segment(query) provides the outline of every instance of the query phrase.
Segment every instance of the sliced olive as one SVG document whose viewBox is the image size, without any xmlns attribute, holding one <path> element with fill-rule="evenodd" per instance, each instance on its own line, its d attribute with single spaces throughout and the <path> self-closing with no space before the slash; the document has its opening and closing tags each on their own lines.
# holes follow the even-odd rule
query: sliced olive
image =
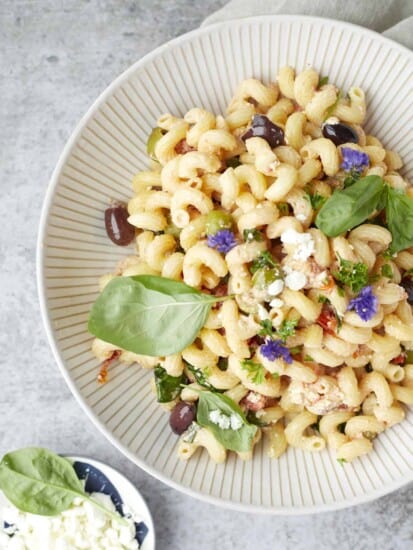
<svg viewBox="0 0 413 550">
<path fill-rule="evenodd" d="M 276 125 L 267 117 L 263 115 L 255 115 L 250 128 L 246 131 L 242 137 L 244 141 L 252 137 L 259 137 L 266 140 L 272 148 L 285 144 L 284 136 L 284 132 L 282 128 Z"/>
<path fill-rule="evenodd" d="M 399 284 L 403 287 L 407 294 L 407 300 L 410 305 L 413 305 L 413 278 L 409 276 L 404 276 Z"/>
<path fill-rule="evenodd" d="M 252 280 L 253 285 L 256 289 L 261 290 L 266 290 L 271 283 L 278 279 L 282 279 L 282 275 L 281 268 L 276 267 L 272 268 L 265 267 L 257 270 L 254 274 Z"/>
<path fill-rule="evenodd" d="M 331 140 L 337 146 L 346 143 L 358 143 L 359 138 L 355 130 L 351 127 L 345 124 L 341 123 L 331 124 L 327 123 L 323 125 L 322 132 L 324 137 Z"/>
<path fill-rule="evenodd" d="M 206 220 L 206 235 L 215 235 L 219 231 L 223 229 L 231 229 L 233 222 L 232 216 L 228 213 L 224 211 L 220 210 L 213 210 L 208 213 Z"/>
<path fill-rule="evenodd" d="M 104 217 L 105 219 L 105 227 L 108 236 L 113 243 L 119 246 L 125 246 L 131 243 L 135 236 L 135 227 L 128 223 L 128 218 L 129 214 L 125 205 L 117 205 L 106 209 Z"/>
<path fill-rule="evenodd" d="M 164 131 L 160 128 L 159 127 L 155 127 L 152 131 L 148 138 L 147 143 L 147 152 L 150 157 L 154 160 L 157 161 L 158 159 L 156 158 L 155 151 L 155 147 L 160 138 L 164 135 Z"/>
<path fill-rule="evenodd" d="M 173 432 L 180 435 L 186 431 L 190 425 L 195 419 L 196 413 L 196 409 L 194 404 L 182 401 L 175 405 L 171 412 L 169 420 L 170 425 Z"/>
</svg>

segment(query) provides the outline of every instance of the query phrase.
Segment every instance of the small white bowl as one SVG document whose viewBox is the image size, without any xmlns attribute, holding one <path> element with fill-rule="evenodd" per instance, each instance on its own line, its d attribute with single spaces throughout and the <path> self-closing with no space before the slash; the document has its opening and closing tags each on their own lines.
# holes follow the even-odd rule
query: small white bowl
<svg viewBox="0 0 413 550">
<path fill-rule="evenodd" d="M 93 478 L 93 489 L 86 492 L 102 492 L 111 496 L 112 500 L 115 498 L 115 505 L 118 495 L 121 500 L 136 518 L 137 530 L 139 534 L 140 550 L 155 550 L 155 532 L 152 517 L 145 501 L 136 487 L 122 474 L 112 467 L 97 460 L 88 457 L 76 456 L 64 456 L 68 459 L 76 466 L 77 464 L 84 471 L 91 469 L 89 476 Z M 9 503 L 4 495 L 0 490 L 0 522 L 1 520 L 1 508 Z M 84 476 L 79 475 L 79 479 L 84 479 Z M 100 477 L 102 473 L 104 477 Z"/>
</svg>

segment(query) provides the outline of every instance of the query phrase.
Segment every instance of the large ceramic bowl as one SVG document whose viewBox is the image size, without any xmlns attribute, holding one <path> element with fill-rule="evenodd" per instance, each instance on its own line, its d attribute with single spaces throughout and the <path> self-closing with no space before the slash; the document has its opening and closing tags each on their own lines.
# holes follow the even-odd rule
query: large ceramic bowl
<svg viewBox="0 0 413 550">
<path fill-rule="evenodd" d="M 119 364 L 111 367 L 109 384 L 97 384 L 98 361 L 90 353 L 91 338 L 86 326 L 89 309 L 97 295 L 97 280 L 100 275 L 112 270 L 117 261 L 132 251 L 110 244 L 101 219 L 110 199 L 129 200 L 131 177 L 147 165 L 145 141 L 159 114 L 165 112 L 181 114 L 193 106 L 202 106 L 216 113 L 222 112 L 237 84 L 246 76 L 273 80 L 279 67 L 289 63 L 300 70 L 310 64 L 344 89 L 357 84 L 366 91 L 368 103 L 367 129 L 383 140 L 387 147 L 399 151 L 405 162 L 404 175 L 413 181 L 413 53 L 373 32 L 349 24 L 308 17 L 275 16 L 237 20 L 197 30 L 173 40 L 140 60 L 110 85 L 96 101 L 81 121 L 66 145 L 55 171 L 46 197 L 40 229 L 38 256 L 38 276 L 42 311 L 49 339 L 61 371 L 72 391 L 91 419 L 116 447 L 138 465 L 161 480 L 191 495 L 239 509 L 294 514 L 334 509 L 365 501 L 394 490 L 413 479 L 413 414 L 409 413 L 405 421 L 382 434 L 376 440 L 373 453 L 342 467 L 327 450 L 317 454 L 307 454 L 292 448 L 278 460 L 270 460 L 259 447 L 251 462 L 244 462 L 231 456 L 226 464 L 215 466 L 204 452 L 188 462 L 180 462 L 176 455 L 176 437 L 169 429 L 167 416 L 156 402 L 150 388 L 150 373 L 136 365 L 128 367 Z"/>
</svg>

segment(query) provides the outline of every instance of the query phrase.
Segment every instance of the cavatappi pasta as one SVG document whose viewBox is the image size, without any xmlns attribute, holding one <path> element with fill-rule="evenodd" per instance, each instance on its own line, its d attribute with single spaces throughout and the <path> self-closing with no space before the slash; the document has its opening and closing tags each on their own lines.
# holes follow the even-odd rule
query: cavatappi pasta
<svg viewBox="0 0 413 550">
<path fill-rule="evenodd" d="M 270 85 L 251 78 L 240 83 L 224 117 L 198 107 L 191 108 L 182 118 L 168 114 L 160 115 L 149 145 L 153 160 L 150 167 L 133 178 L 134 195 L 128 203 L 129 223 L 136 228 L 136 251 L 120 263 L 114 273 L 102 276 L 101 291 L 114 276 L 157 275 L 184 282 L 208 294 L 232 296 L 214 307 L 195 341 L 180 352 L 166 357 L 139 356 L 96 338 L 92 350 L 106 364 L 115 355 L 126 363 L 139 362 L 144 368 L 160 368 L 168 376 L 186 381 L 178 396 L 164 405 L 169 410 L 184 402 L 191 406 L 192 422 L 180 437 L 177 451 L 182 459 L 188 459 L 203 446 L 214 461 L 223 463 L 229 450 L 209 427 L 197 425 L 194 412 L 202 391 L 215 392 L 239 406 L 247 424 L 258 426 L 247 451 L 237 453 L 243 459 L 249 459 L 263 435 L 271 457 L 277 458 L 290 446 L 313 452 L 329 447 L 345 462 L 372 451 L 374 437 L 404 418 L 404 406 L 413 404 L 413 342 L 412 287 L 406 288 L 406 278 L 413 267 L 413 247 L 390 256 L 387 251 L 393 236 L 387 228 L 371 216 L 362 224 L 331 238 L 315 225 L 316 215 L 333 192 L 369 175 L 380 176 L 390 187 L 406 192 L 410 184 L 397 172 L 402 166 L 401 157 L 363 129 L 366 107 L 364 91 L 354 86 L 345 95 L 310 68 L 298 74 L 290 67 L 283 67 Z M 219 430 L 239 430 L 238 421 L 218 409 L 210 412 L 209 421 Z"/>
</svg>

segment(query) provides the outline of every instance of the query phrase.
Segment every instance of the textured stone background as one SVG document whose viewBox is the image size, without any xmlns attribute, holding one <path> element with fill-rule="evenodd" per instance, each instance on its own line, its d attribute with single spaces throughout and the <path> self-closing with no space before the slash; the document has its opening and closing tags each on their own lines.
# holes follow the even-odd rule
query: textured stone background
<svg viewBox="0 0 413 550">
<path fill-rule="evenodd" d="M 74 400 L 58 371 L 47 343 L 40 318 L 35 279 L 35 244 L 41 205 L 47 184 L 62 148 L 74 126 L 100 92 L 118 75 L 141 56 L 166 40 L 197 27 L 205 16 L 224 4 L 225 0 L 174 0 L 170 1 L 150 0 L 0 0 L 0 221 L 0 312 L 0 455 L 14 448 L 35 444 L 49 447 L 60 452 L 89 454 L 112 464 L 127 474 L 147 499 L 155 520 L 159 550 L 168 548 L 186 550 L 194 548 L 228 550 L 254 547 L 258 550 L 290 550 L 319 549 L 355 550 L 364 549 L 401 550 L 413 548 L 413 492 L 411 486 L 371 503 L 334 513 L 288 518 L 257 516 L 220 509 L 185 496 L 152 478 L 121 456 L 91 424 Z"/>
</svg>

